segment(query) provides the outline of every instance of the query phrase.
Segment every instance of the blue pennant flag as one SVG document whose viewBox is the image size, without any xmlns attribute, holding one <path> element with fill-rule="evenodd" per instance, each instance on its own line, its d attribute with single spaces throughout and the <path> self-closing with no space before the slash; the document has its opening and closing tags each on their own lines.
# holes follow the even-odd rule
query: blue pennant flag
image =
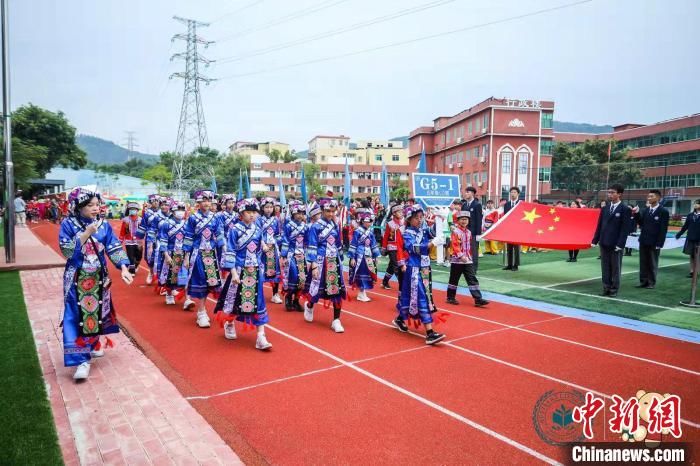
<svg viewBox="0 0 700 466">
<path fill-rule="evenodd" d="M 241 201 L 244 197 L 243 192 L 243 180 L 242 171 L 243 170 L 239 169 L 239 189 L 237 195 L 237 200 Z"/>
<path fill-rule="evenodd" d="M 383 207 L 388 208 L 390 200 L 390 191 L 388 175 L 386 167 L 384 163 L 382 165 L 381 183 L 380 190 L 380 202 L 385 206 Z"/>
<path fill-rule="evenodd" d="M 248 198 L 252 198 L 251 191 L 251 187 L 249 178 L 247 169 L 244 173 L 245 177 L 246 187 L 246 197 Z"/>
<path fill-rule="evenodd" d="M 345 170 L 344 177 L 345 175 L 344 191 L 344 195 L 343 200 L 346 207 L 350 208 L 351 198 L 351 178 L 349 170 L 348 162 L 348 158 L 346 155 L 345 162 Z"/>
<path fill-rule="evenodd" d="M 427 173 L 427 165 L 426 158 L 425 145 L 423 142 L 422 146 L 422 150 L 418 166 L 417 167 L 417 172 L 420 173 Z"/>
<path fill-rule="evenodd" d="M 302 199 L 305 204 L 308 203 L 308 200 L 306 182 L 304 168 L 303 163 L 301 166 L 301 195 Z"/>
<path fill-rule="evenodd" d="M 211 187 L 211 191 L 216 194 L 218 192 L 217 189 L 217 185 L 215 176 L 212 176 Z"/>
<path fill-rule="evenodd" d="M 279 191 L 280 189 L 279 201 L 282 208 L 285 208 L 287 204 L 286 197 L 283 184 L 282 183 L 282 179 L 280 176 L 279 181 Z"/>
</svg>

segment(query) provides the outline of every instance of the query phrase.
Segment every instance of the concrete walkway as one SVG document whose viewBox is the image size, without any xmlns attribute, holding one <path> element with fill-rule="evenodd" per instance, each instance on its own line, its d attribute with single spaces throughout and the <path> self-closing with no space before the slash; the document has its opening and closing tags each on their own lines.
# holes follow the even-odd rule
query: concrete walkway
<svg viewBox="0 0 700 466">
<path fill-rule="evenodd" d="M 184 398 L 156 366 L 122 333 L 111 336 L 116 346 L 106 350 L 105 357 L 94 360 L 89 380 L 78 384 L 72 380 L 74 369 L 63 367 L 62 339 L 59 324 L 63 304 L 62 289 L 63 268 L 25 270 L 20 273 L 26 303 L 64 460 L 66 465 L 110 465 L 114 464 L 143 465 L 187 464 L 216 465 L 242 464 L 239 458 L 204 419 Z M 34 237 L 33 258 L 56 258 L 57 254 Z M 30 244 L 31 240 L 22 234 L 23 244 Z M 27 229 L 29 236 L 35 236 Z"/>
<path fill-rule="evenodd" d="M 30 227 L 15 227 L 15 262 L 10 264 L 6 263 L 5 256 L 5 248 L 0 246 L 0 271 L 11 270 L 23 270 L 42 269 L 52 267 L 63 267 L 66 261 L 52 249 L 43 243 L 31 232 Z"/>
</svg>

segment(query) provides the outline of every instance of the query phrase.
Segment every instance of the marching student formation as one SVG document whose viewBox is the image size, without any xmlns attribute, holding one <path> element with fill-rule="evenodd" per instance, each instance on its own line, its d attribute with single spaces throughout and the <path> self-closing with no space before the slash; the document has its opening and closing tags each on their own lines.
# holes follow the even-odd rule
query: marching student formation
<svg viewBox="0 0 700 466">
<path fill-rule="evenodd" d="M 342 228 L 343 209 L 331 195 L 308 203 L 293 200 L 283 209 L 275 199 L 238 199 L 233 195 L 218 196 L 207 189 L 196 192 L 193 210 L 183 202 L 155 195 L 149 196 L 148 204 L 128 203 L 117 236 L 109 222 L 100 217 L 101 194 L 79 187 L 69 193 L 70 213 L 60 224 L 59 243 L 65 259 L 63 333 L 65 366 L 76 366 L 74 380 L 85 380 L 89 375 L 91 358 L 104 356 L 104 347 L 112 346 L 108 335 L 120 331 L 111 295 L 108 261 L 119 269 L 122 281 L 131 285 L 135 276 L 145 274 L 145 281 L 168 307 L 180 305 L 187 311 L 195 311 L 193 321 L 199 328 L 209 328 L 212 320 L 205 306 L 207 299 L 216 300 L 213 316 L 228 340 L 238 339 L 237 329 L 256 329 L 255 348 L 266 351 L 273 347 L 264 330 L 270 319 L 263 289 L 266 283 L 272 288 L 271 304 L 283 305 L 287 312 L 299 312 L 305 321 L 313 324 L 316 311 L 333 313 L 330 329 L 343 334 L 342 303 L 354 291 L 358 302 L 372 301 L 367 293 L 378 282 L 378 257 L 389 256 L 381 287 L 390 290 L 393 276 L 399 281 L 394 328 L 407 333 L 411 325 L 425 327 L 425 344 L 434 345 L 446 338 L 432 327 L 436 307 L 432 291 L 431 250 L 438 249 L 438 263 L 449 264 L 450 272 L 446 303 L 458 306 L 456 294 L 461 276 L 465 279 L 475 307 L 486 306 L 477 277 L 480 233 L 496 222 L 503 211 L 516 207 L 520 193 L 513 187 L 508 201 L 502 201 L 502 212 L 487 203 L 486 212 L 475 197 L 475 189 L 467 188 L 463 202 L 454 204 L 448 219 L 442 219 L 413 202 L 392 202 L 382 214 L 367 204 L 357 206 L 351 228 Z M 668 212 L 659 205 L 660 192 L 650 191 L 646 210 L 631 209 L 620 202 L 622 187 L 614 184 L 608 191 L 609 206 L 603 206 L 593 243 L 600 245 L 604 295 L 615 296 L 619 289 L 621 256 L 632 219 L 643 228 L 640 238 L 640 287 L 655 287 L 659 255 L 668 227 Z M 686 254 L 691 254 L 700 242 L 700 200 L 677 237 L 688 231 Z M 518 270 L 520 246 L 507 245 L 507 270 Z M 501 245 L 486 241 L 486 253 L 497 254 Z M 386 219 L 383 235 L 378 227 L 378 214 Z M 348 256 L 347 284 L 342 265 Z M 447 259 L 443 246 L 449 246 Z"/>
</svg>

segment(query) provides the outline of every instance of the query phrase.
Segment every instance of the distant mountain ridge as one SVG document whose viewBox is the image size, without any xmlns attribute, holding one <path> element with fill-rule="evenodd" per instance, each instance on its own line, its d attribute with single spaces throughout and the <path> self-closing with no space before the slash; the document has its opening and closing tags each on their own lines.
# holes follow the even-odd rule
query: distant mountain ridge
<svg viewBox="0 0 700 466">
<path fill-rule="evenodd" d="M 613 126 L 609 125 L 597 125 L 586 123 L 580 123 L 564 122 L 553 120 L 553 128 L 554 132 L 562 132 L 583 133 L 594 134 L 613 133 Z"/>
<path fill-rule="evenodd" d="M 111 141 L 89 135 L 79 134 L 76 138 L 76 144 L 86 152 L 88 160 L 95 163 L 105 165 L 122 164 L 126 162 L 130 155 L 134 158 L 139 159 L 151 163 L 156 163 L 159 159 L 159 155 L 147 154 L 135 151 L 130 154 L 127 149 L 118 145 Z"/>
</svg>

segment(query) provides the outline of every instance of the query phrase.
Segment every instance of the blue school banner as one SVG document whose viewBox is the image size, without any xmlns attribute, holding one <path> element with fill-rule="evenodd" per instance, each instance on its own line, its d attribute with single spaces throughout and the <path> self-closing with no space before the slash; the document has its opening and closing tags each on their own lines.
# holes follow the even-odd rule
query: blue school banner
<svg viewBox="0 0 700 466">
<path fill-rule="evenodd" d="M 425 207 L 448 207 L 455 199 L 459 199 L 461 195 L 460 179 L 460 175 L 423 173 L 412 173 L 412 187 L 413 197 Z"/>
</svg>

